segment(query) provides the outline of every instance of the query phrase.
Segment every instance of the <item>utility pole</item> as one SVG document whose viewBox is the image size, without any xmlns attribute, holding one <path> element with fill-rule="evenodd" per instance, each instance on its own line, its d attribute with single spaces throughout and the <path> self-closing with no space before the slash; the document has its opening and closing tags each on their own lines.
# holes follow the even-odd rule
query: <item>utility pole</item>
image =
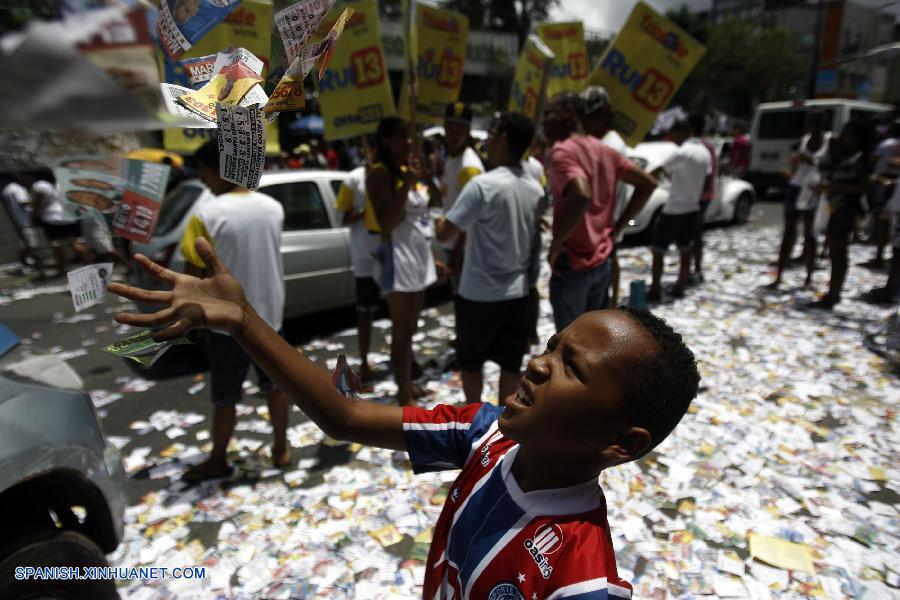
<svg viewBox="0 0 900 600">
<path fill-rule="evenodd" d="M 817 0 L 815 30 L 813 42 L 813 52 L 811 68 L 808 85 L 807 99 L 814 99 L 816 90 L 816 79 L 819 68 L 821 39 L 824 14 L 824 0 Z"/>
</svg>

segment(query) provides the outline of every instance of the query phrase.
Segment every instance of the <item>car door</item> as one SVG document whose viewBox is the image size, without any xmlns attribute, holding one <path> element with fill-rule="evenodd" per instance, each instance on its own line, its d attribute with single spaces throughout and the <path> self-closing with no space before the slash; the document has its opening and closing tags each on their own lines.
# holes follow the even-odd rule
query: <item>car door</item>
<svg viewBox="0 0 900 600">
<path fill-rule="evenodd" d="M 285 218 L 282 239 L 282 254 L 284 262 L 285 284 L 285 316 L 290 317 L 341 306 L 347 304 L 347 278 L 352 277 L 346 232 L 334 224 L 325 203 L 326 193 L 330 199 L 330 190 L 324 190 L 318 180 L 305 180 L 270 184 L 260 190 L 278 200 L 284 208 Z"/>
</svg>

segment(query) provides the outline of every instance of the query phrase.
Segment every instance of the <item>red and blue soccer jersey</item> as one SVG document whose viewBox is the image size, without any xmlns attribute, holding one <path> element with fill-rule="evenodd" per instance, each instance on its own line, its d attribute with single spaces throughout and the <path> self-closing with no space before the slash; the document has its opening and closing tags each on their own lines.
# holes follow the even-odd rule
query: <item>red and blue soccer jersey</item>
<svg viewBox="0 0 900 600">
<path fill-rule="evenodd" d="M 603 496 L 596 479 L 568 488 L 523 492 L 510 471 L 519 447 L 498 430 L 497 419 L 502 409 L 486 404 L 474 404 L 461 407 L 439 405 L 433 410 L 405 406 L 402 418 L 407 448 L 415 473 L 456 468 L 463 469 L 451 489 L 435 529 L 427 563 L 423 597 L 427 600 L 487 599 L 492 600 L 550 600 L 561 598 L 582 600 L 631 599 L 631 585 L 618 578 Z"/>
</svg>

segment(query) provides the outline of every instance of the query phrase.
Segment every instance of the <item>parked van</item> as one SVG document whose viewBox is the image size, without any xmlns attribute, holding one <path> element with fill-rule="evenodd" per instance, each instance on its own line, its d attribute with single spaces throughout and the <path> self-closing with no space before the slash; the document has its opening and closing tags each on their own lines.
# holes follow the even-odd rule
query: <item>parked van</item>
<svg viewBox="0 0 900 600">
<path fill-rule="evenodd" d="M 871 117 L 894 110 L 891 105 L 844 99 L 818 99 L 806 101 L 762 103 L 758 105 L 749 133 L 752 145 L 749 169 L 745 178 L 752 183 L 757 190 L 759 197 L 763 196 L 770 187 L 783 188 L 787 182 L 780 174 L 794 148 L 799 142 L 805 130 L 806 114 L 812 107 L 821 110 L 825 116 L 826 130 L 838 133 L 850 119 L 858 116 Z"/>
</svg>

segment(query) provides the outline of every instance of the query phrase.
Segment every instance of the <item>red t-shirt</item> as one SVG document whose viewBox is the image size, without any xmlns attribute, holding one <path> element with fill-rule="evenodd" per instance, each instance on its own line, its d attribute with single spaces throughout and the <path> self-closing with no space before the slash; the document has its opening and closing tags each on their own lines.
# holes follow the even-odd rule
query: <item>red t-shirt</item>
<svg viewBox="0 0 900 600">
<path fill-rule="evenodd" d="M 572 135 L 568 139 L 556 143 L 551 150 L 549 176 L 554 202 L 554 235 L 558 235 L 557 226 L 566 203 L 563 193 L 567 185 L 576 178 L 581 177 L 587 180 L 592 191 L 592 200 L 588 207 L 583 220 L 563 245 L 572 269 L 578 271 L 587 270 L 603 263 L 611 254 L 614 242 L 610 236 L 614 222 L 616 182 L 635 165 L 594 136 Z"/>
</svg>

